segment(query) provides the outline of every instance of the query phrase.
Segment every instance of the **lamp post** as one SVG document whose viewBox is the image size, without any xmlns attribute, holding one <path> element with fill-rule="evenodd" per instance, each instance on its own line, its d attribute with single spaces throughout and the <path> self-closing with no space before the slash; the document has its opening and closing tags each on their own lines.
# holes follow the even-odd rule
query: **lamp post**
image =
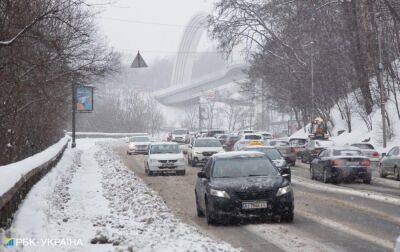
<svg viewBox="0 0 400 252">
<path fill-rule="evenodd" d="M 378 51 L 379 55 L 378 70 L 378 80 L 380 95 L 381 111 L 382 123 L 382 127 L 383 135 L 382 133 L 383 141 L 383 147 L 386 148 L 387 146 L 386 126 L 386 122 L 385 101 L 385 96 L 383 76 L 383 71 L 384 69 L 382 57 L 382 40 L 381 42 L 382 35 L 381 37 L 382 29 L 381 16 L 378 12 L 376 15 L 377 27 L 377 33 Z"/>
</svg>

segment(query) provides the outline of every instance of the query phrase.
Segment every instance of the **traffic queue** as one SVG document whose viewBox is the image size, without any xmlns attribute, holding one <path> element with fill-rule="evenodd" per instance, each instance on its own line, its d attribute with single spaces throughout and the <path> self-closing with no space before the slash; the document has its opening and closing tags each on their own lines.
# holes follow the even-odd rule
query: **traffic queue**
<svg viewBox="0 0 400 252">
<path fill-rule="evenodd" d="M 256 217 L 264 219 L 276 219 L 283 221 L 292 222 L 294 217 L 294 195 L 291 183 L 292 177 L 291 169 L 299 160 L 304 164 L 309 164 L 310 179 L 327 183 L 336 183 L 359 181 L 367 184 L 371 183 L 373 165 L 377 165 L 381 178 L 392 174 L 399 180 L 400 154 L 400 147 L 395 147 L 386 154 L 377 152 L 370 143 L 355 143 L 344 146 L 337 146 L 324 131 L 316 127 L 317 131 L 311 133 L 308 138 L 273 138 L 271 133 L 263 131 L 243 130 L 236 132 L 227 132 L 223 130 L 214 130 L 191 132 L 186 129 L 176 129 L 170 132 L 164 141 L 152 142 L 147 134 L 133 136 L 129 139 L 127 154 L 146 154 L 144 165 L 146 174 L 150 176 L 170 174 L 185 175 L 188 166 L 199 168 L 194 189 L 197 215 L 201 217 L 205 216 L 208 224 L 214 224 L 242 218 Z"/>
</svg>

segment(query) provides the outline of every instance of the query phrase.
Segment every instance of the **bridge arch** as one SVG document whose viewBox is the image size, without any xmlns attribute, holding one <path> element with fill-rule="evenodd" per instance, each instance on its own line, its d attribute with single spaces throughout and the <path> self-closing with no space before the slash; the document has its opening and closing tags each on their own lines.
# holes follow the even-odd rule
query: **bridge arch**
<svg viewBox="0 0 400 252">
<path fill-rule="evenodd" d="M 207 13 L 203 12 L 199 12 L 198 14 L 194 15 L 187 25 L 181 40 L 178 50 L 178 54 L 175 63 L 171 80 L 170 86 L 175 86 L 187 84 L 190 84 L 191 80 L 194 62 L 196 56 L 194 52 L 197 50 L 201 37 L 204 33 L 206 29 L 207 17 Z"/>
</svg>

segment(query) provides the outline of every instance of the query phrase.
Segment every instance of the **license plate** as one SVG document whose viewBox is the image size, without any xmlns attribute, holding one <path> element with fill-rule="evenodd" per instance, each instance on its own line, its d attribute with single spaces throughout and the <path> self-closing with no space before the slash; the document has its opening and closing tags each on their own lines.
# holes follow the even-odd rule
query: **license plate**
<svg viewBox="0 0 400 252">
<path fill-rule="evenodd" d="M 359 164 L 359 162 L 357 161 L 349 161 L 345 163 L 349 166 L 358 166 Z"/>
<path fill-rule="evenodd" d="M 164 164 L 160 167 L 165 168 L 170 168 L 174 167 L 174 164 Z"/>
<path fill-rule="evenodd" d="M 252 202 L 243 202 L 242 205 L 242 209 L 260 209 L 267 208 L 268 205 L 266 201 L 256 201 Z"/>
</svg>

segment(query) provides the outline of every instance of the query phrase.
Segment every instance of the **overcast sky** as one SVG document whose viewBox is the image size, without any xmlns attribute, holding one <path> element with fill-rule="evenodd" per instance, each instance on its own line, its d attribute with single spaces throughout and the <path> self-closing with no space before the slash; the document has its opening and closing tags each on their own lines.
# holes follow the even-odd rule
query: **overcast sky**
<svg viewBox="0 0 400 252">
<path fill-rule="evenodd" d="M 156 57 L 175 56 L 185 26 L 192 16 L 200 11 L 210 12 L 215 0 L 113 0 L 112 4 L 103 8 L 103 12 L 98 16 L 97 23 L 101 32 L 106 38 L 110 45 L 116 49 L 132 55 L 136 54 L 137 50 L 141 51 L 145 59 L 151 63 Z M 211 45 L 205 35 L 203 38 L 199 50 L 203 50 Z M 100 3 L 106 0 L 99 0 Z"/>
</svg>

